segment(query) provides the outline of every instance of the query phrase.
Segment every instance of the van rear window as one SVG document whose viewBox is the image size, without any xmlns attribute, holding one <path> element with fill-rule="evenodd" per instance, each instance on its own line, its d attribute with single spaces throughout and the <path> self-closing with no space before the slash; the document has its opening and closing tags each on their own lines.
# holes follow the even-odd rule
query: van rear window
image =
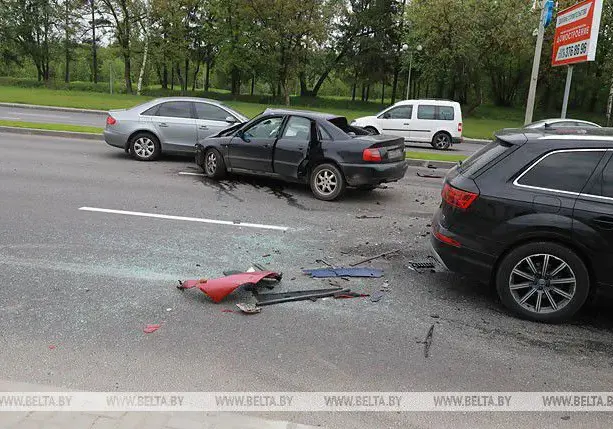
<svg viewBox="0 0 613 429">
<path fill-rule="evenodd" d="M 497 140 L 485 146 L 461 163 L 459 170 L 464 174 L 468 176 L 472 175 L 498 157 L 510 148 L 511 146 L 499 140 Z"/>
</svg>

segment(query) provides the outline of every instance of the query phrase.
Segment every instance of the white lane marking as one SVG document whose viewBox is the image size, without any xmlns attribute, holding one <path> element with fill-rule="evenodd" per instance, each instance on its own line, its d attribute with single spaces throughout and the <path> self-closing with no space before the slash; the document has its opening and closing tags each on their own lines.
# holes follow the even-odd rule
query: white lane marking
<svg viewBox="0 0 613 429">
<path fill-rule="evenodd" d="M 21 117 L 11 116 L 0 116 L 0 119 L 11 120 L 21 120 Z"/>
<path fill-rule="evenodd" d="M 290 227 L 261 224 L 247 223 L 211 219 L 190 217 L 167 215 L 151 213 L 129 211 L 109 209 L 88 207 L 80 207 L 79 210 L 84 211 L 105 213 L 125 215 L 146 217 L 162 219 L 175 220 L 223 225 L 239 227 L 243 227 L 284 231 L 288 231 Z"/>
<path fill-rule="evenodd" d="M 184 172 L 180 172 L 177 174 L 181 175 L 192 176 L 198 176 L 202 177 L 206 176 L 202 173 Z"/>
</svg>

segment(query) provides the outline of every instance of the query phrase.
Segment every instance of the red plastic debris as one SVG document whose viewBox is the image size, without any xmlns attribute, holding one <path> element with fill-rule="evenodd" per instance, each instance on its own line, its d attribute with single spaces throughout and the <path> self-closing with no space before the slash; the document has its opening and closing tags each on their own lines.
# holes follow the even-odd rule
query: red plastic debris
<svg viewBox="0 0 613 429">
<path fill-rule="evenodd" d="M 143 331 L 148 334 L 156 331 L 162 326 L 159 324 L 149 324 L 148 326 L 147 324 Z"/>
<path fill-rule="evenodd" d="M 49 350 L 53 350 L 57 348 L 56 347 L 55 345 L 50 345 L 48 346 Z"/>
<path fill-rule="evenodd" d="M 221 311 L 224 313 L 235 313 L 235 311 L 230 309 L 222 309 Z"/>
<path fill-rule="evenodd" d="M 204 293 L 211 298 L 213 302 L 218 303 L 240 286 L 256 284 L 265 278 L 273 278 L 279 280 L 282 274 L 270 271 L 259 271 L 255 272 L 236 274 L 215 279 L 209 279 L 187 280 L 180 283 L 179 289 L 188 289 L 198 287 Z"/>
</svg>

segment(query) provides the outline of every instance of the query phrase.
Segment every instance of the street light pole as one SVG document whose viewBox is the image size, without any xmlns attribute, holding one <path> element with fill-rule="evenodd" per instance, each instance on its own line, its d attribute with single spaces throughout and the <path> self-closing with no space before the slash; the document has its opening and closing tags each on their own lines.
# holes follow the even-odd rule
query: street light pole
<svg viewBox="0 0 613 429">
<path fill-rule="evenodd" d="M 409 98 L 409 92 L 410 88 L 411 76 L 412 64 L 413 54 L 412 49 L 409 54 L 409 66 L 407 82 L 406 93 L 405 99 L 408 100 Z"/>
<path fill-rule="evenodd" d="M 537 33 L 537 37 L 531 77 L 524 124 L 526 125 L 532 122 L 533 118 L 535 100 L 539 69 L 545 28 L 544 21 L 545 9 L 542 4 L 539 4 L 541 11 Z"/>
</svg>

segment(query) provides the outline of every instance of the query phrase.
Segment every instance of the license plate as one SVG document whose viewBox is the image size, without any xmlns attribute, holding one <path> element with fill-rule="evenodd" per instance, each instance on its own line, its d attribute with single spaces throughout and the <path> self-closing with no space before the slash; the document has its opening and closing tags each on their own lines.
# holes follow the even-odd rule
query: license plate
<svg viewBox="0 0 613 429">
<path fill-rule="evenodd" d="M 388 151 L 388 158 L 390 159 L 401 158 L 402 156 L 402 152 L 404 152 L 400 149 L 393 149 Z"/>
</svg>

